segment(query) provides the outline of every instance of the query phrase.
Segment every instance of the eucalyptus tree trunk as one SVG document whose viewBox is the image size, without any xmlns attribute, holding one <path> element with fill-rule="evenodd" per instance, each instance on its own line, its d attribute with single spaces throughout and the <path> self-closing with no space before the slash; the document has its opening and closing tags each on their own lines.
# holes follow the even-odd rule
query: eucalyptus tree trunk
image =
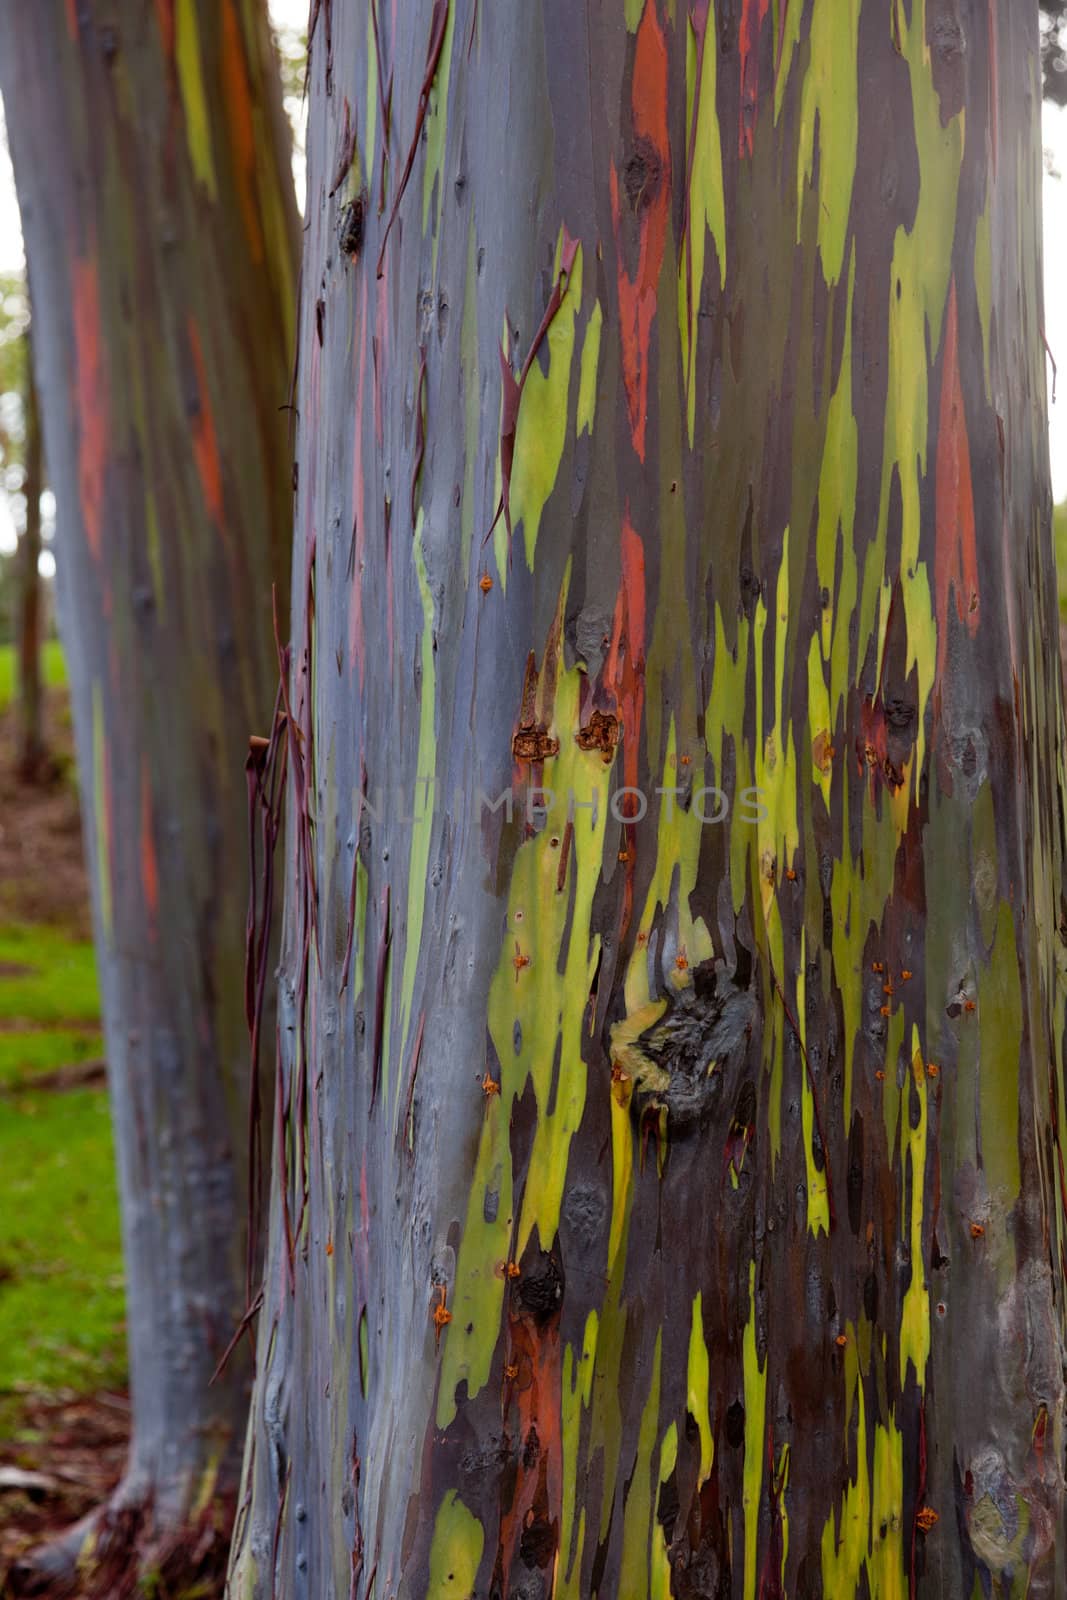
<svg viewBox="0 0 1067 1600">
<path fill-rule="evenodd" d="M 768 1597 L 1063 1595 L 1067 1579 L 1063 1526 L 1065 1222 L 1063 724 L 1057 666 L 1040 279 L 1038 7 L 973 0 L 667 0 L 389 5 L 337 0 L 317 9 L 310 75 L 310 167 L 298 390 L 300 467 L 288 719 L 290 783 L 275 1162 L 257 1378 L 230 1580 L 233 1596 Z"/>
<path fill-rule="evenodd" d="M 42 546 L 40 501 L 43 488 L 43 457 L 40 419 L 32 368 L 32 335 L 26 333 L 27 357 L 23 402 L 24 412 L 24 468 L 25 526 L 19 540 L 18 555 L 16 643 L 17 647 L 16 762 L 18 773 L 28 783 L 42 776 L 46 753 L 43 726 L 42 657 L 42 592 L 39 564 Z"/>
<path fill-rule="evenodd" d="M 123 1220 L 133 1431 L 128 1471 L 102 1532 L 146 1522 L 142 1537 L 169 1538 L 189 1520 L 209 1526 L 239 1470 L 251 1360 L 239 1352 L 214 1386 L 208 1383 L 245 1307 L 249 1071 L 243 988 L 248 845 L 245 764 L 249 735 L 270 722 L 278 669 L 272 617 L 272 578 L 288 593 L 291 487 L 288 421 L 297 232 L 288 144 L 267 17 L 260 0 L 37 0 L 0 3 L 0 74 L 30 264 L 36 365 L 50 475 L 57 496 L 59 602 L 72 691 L 115 1128 Z"/>
</svg>

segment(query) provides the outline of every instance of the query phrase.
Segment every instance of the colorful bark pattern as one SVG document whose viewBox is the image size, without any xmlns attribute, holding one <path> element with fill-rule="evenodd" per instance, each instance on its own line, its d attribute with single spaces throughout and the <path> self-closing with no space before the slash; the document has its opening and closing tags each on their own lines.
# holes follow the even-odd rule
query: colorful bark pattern
<svg viewBox="0 0 1067 1600">
<path fill-rule="evenodd" d="M 268 725 L 277 679 L 271 579 L 287 591 L 291 481 L 287 444 L 296 230 L 285 128 L 265 12 L 250 0 L 123 0 L 113 4 L 42 2 L 0 8 L 0 71 L 31 267 L 35 351 L 51 480 L 57 492 L 61 623 L 70 665 L 123 1200 L 134 1435 L 122 1504 L 147 1505 L 162 1528 L 204 1512 L 214 1488 L 233 1497 L 250 1364 L 241 1354 L 213 1389 L 207 1384 L 244 1308 L 248 1052 L 240 986 L 246 904 L 247 810 L 243 769 L 249 733 Z"/>
<path fill-rule="evenodd" d="M 299 392 L 301 473 L 291 702 L 312 764 L 288 846 L 279 1137 L 256 1396 L 232 1576 L 235 1594 L 526 1597 L 1058 1595 L 1067 1579 L 1062 1531 L 1064 1226 L 1062 718 L 1056 656 L 1040 325 L 1036 20 L 973 0 L 690 1 L 411 8 L 333 0 L 311 41 L 311 162 Z M 340 254 L 332 171 L 352 105 L 359 172 L 385 175 L 360 249 Z M 421 210 L 397 179 L 439 40 Z"/>
</svg>

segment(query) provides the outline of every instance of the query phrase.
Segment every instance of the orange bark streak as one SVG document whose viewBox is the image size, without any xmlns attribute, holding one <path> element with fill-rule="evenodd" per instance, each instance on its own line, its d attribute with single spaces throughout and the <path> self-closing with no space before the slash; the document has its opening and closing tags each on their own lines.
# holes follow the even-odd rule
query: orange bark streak
<svg viewBox="0 0 1067 1600">
<path fill-rule="evenodd" d="M 255 198 L 256 145 L 251 91 L 239 22 L 231 0 L 223 0 L 222 25 L 222 71 L 224 96 L 236 169 L 238 198 L 253 259 L 258 262 L 264 258 L 264 245 Z"/>
<path fill-rule="evenodd" d="M 936 536 L 935 571 L 938 630 L 938 674 L 944 669 L 948 640 L 948 612 L 950 588 L 955 587 L 957 615 L 974 637 L 979 622 L 979 603 L 974 502 L 968 437 L 959 365 L 957 296 L 954 279 L 950 291 L 945 331 L 941 401 L 936 466 Z"/>
<path fill-rule="evenodd" d="M 221 465 L 199 330 L 191 315 L 187 324 L 197 384 L 199 408 L 192 425 L 194 455 L 206 505 L 212 517 L 223 532 L 223 495 Z"/>
<path fill-rule="evenodd" d="M 758 102 L 758 61 L 757 54 L 759 33 L 768 11 L 768 0 L 744 0 L 739 32 L 739 49 L 741 69 L 740 88 L 740 118 L 739 153 L 741 157 L 752 154 Z"/>
<path fill-rule="evenodd" d="M 174 52 L 175 34 L 174 0 L 156 0 L 156 8 L 160 31 L 167 57 L 172 57 Z"/>
<path fill-rule="evenodd" d="M 670 196 L 671 176 L 667 116 L 668 61 L 665 39 L 656 16 L 655 0 L 648 0 L 637 34 L 632 78 L 633 148 L 621 178 L 624 192 L 620 193 L 620 170 L 613 166 L 610 175 L 612 213 L 619 262 L 618 275 L 620 338 L 631 435 L 638 458 L 644 462 L 651 330 L 657 307 L 657 288 L 664 255 Z M 625 204 L 638 216 L 638 256 L 636 276 L 631 279 L 624 261 L 622 208 Z"/>
<path fill-rule="evenodd" d="M 524 1532 L 537 1524 L 557 1535 L 562 1501 L 561 1359 L 558 1320 L 540 1329 L 523 1312 L 509 1316 L 509 1348 L 506 1363 L 518 1369 L 513 1380 L 505 1376 L 505 1405 L 511 1422 L 517 1418 L 517 1437 L 521 1442 L 514 1488 L 507 1510 L 501 1512 L 496 1570 L 507 1594 L 507 1582 Z"/>
</svg>

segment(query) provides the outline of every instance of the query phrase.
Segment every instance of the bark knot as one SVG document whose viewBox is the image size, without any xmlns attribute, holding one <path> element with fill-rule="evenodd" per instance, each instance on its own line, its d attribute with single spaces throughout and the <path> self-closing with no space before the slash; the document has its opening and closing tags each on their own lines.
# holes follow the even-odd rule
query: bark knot
<svg viewBox="0 0 1067 1600">
<path fill-rule="evenodd" d="M 733 1078 L 733 1069 L 743 1059 L 756 1018 L 756 1008 L 748 971 L 743 967 L 732 976 L 710 961 L 672 975 L 660 997 L 636 1010 L 612 1028 L 611 1047 L 620 1087 L 625 1077 L 630 1107 L 639 1123 L 647 1112 L 665 1108 L 670 1138 L 676 1139 L 695 1131 L 719 1111 L 727 1077 Z"/>
<path fill-rule="evenodd" d="M 366 190 L 359 192 L 356 198 L 343 207 L 338 218 L 338 236 L 339 246 L 344 255 L 353 261 L 357 258 L 362 248 L 365 228 L 366 202 Z"/>
<path fill-rule="evenodd" d="M 535 1251 L 527 1260 L 517 1281 L 517 1295 L 522 1308 L 541 1327 L 552 1320 L 558 1313 L 564 1293 L 564 1281 L 561 1265 L 551 1252 Z"/>
<path fill-rule="evenodd" d="M 540 762 L 557 755 L 559 751 L 559 740 L 548 734 L 544 727 L 527 724 L 519 727 L 514 734 L 512 742 L 512 755 L 516 761 L 533 763 Z"/>
<path fill-rule="evenodd" d="M 575 737 L 578 747 L 585 751 L 599 750 L 607 756 L 613 752 L 619 741 L 620 731 L 618 718 L 612 714 L 594 710 L 588 722 L 580 728 Z"/>
<path fill-rule="evenodd" d="M 652 205 L 661 188 L 663 176 L 663 165 L 659 151 L 647 136 L 643 135 L 638 137 L 623 169 L 623 184 L 631 209 L 636 212 Z"/>
</svg>

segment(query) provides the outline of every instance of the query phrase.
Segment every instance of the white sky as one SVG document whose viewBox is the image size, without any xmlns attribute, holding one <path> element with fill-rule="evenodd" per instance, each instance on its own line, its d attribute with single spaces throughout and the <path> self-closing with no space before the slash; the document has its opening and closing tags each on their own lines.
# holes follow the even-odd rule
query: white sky
<svg viewBox="0 0 1067 1600">
<path fill-rule="evenodd" d="M 1044 144 L 1051 155 L 1053 168 L 1063 174 L 1059 178 L 1046 174 L 1043 184 L 1045 300 L 1045 331 L 1048 343 L 1059 365 L 1058 402 L 1050 408 L 1050 443 L 1054 495 L 1058 502 L 1067 496 L 1067 296 L 1062 289 L 1067 280 L 1067 108 L 1044 106 Z M 22 246 L 18 210 L 0 112 L 0 271 L 16 270 L 22 266 Z M 308 13 L 307 0 L 269 0 L 271 15 L 276 24 L 289 27 L 305 27 Z M 5 518 L 0 509 L 0 524 Z M 1049 394 L 1051 402 L 1051 368 Z"/>
</svg>

